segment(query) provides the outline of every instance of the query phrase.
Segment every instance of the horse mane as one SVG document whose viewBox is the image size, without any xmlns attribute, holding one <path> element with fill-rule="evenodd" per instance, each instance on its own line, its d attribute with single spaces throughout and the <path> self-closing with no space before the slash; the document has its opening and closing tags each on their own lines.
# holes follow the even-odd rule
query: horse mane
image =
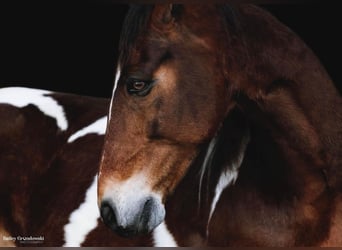
<svg viewBox="0 0 342 250">
<path fill-rule="evenodd" d="M 223 5 L 218 5 L 217 7 L 222 14 L 224 18 L 225 23 L 230 29 L 230 35 L 239 33 L 242 31 L 241 18 L 238 11 L 237 10 L 235 5 L 231 4 L 221 4 Z"/>
<path fill-rule="evenodd" d="M 151 13 L 153 9 L 153 5 L 147 4 L 132 4 L 129 9 L 126 15 L 123 25 L 120 38 L 119 47 L 120 54 L 119 55 L 119 63 L 125 64 L 130 56 L 130 52 L 137 41 L 137 39 L 143 32 L 147 30 L 147 26 Z"/>
<path fill-rule="evenodd" d="M 130 52 L 134 46 L 137 42 L 138 37 L 142 34 L 147 31 L 148 27 L 147 27 L 154 5 L 150 4 L 131 4 L 125 18 L 122 29 L 120 38 L 119 47 L 119 63 L 125 64 L 130 55 Z M 221 12 L 226 26 L 228 26 L 230 35 L 237 33 L 241 31 L 241 26 L 239 16 L 235 6 L 231 4 L 220 4 L 216 6 L 220 13 Z M 172 11 L 173 15 L 178 16 L 181 11 L 182 5 L 178 4 L 175 4 Z"/>
</svg>

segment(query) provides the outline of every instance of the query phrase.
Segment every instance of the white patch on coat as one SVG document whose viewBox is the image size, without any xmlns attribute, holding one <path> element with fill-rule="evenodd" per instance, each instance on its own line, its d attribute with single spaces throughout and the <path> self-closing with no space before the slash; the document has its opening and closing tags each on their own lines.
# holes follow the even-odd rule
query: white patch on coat
<svg viewBox="0 0 342 250">
<path fill-rule="evenodd" d="M 167 226 L 165 222 L 162 222 L 158 227 L 154 229 L 153 234 L 153 239 L 154 247 L 176 247 L 178 246 L 173 236 L 167 228 Z"/>
<path fill-rule="evenodd" d="M 86 192 L 85 200 L 77 209 L 72 212 L 69 218 L 69 223 L 64 226 L 64 238 L 65 242 L 64 247 L 80 247 L 83 242 L 85 241 L 86 237 L 91 231 L 97 227 L 100 216 L 99 210 L 97 204 L 97 176 L 95 176 L 93 181 L 91 185 Z"/>
<path fill-rule="evenodd" d="M 105 134 L 107 121 L 107 116 L 105 116 L 101 118 L 87 126 L 79 130 L 69 137 L 68 142 L 69 143 L 71 143 L 75 141 L 75 140 L 88 134 L 97 133 L 95 134 L 103 135 Z"/>
<path fill-rule="evenodd" d="M 239 169 L 243 161 L 246 149 L 250 139 L 248 129 L 246 134 L 242 139 L 239 153 L 237 157 L 233 163 L 225 168 L 222 172 L 216 185 L 214 198 L 213 198 L 209 215 L 207 226 L 207 236 L 208 234 L 208 229 L 211 218 L 215 210 L 217 203 L 219 200 L 223 191 L 229 186 L 235 184 L 236 181 L 238 177 Z"/>
<path fill-rule="evenodd" d="M 214 137 L 213 137 L 209 144 L 200 172 L 199 188 L 198 199 L 198 206 L 200 207 L 201 200 L 202 184 L 204 176 L 205 173 L 209 166 L 211 165 L 214 154 L 216 149 L 216 145 L 218 141 L 218 137 L 216 136 Z"/>
<path fill-rule="evenodd" d="M 236 182 L 238 175 L 238 169 L 237 165 L 233 164 L 231 167 L 235 168 L 233 169 L 228 169 L 222 172 L 219 179 L 215 189 L 215 195 L 212 201 L 209 217 L 208 221 L 210 222 L 212 215 L 216 207 L 216 205 L 224 189 L 230 185 L 232 185 Z"/>
<path fill-rule="evenodd" d="M 63 131 L 68 128 L 68 124 L 63 107 L 55 100 L 48 94 L 52 94 L 52 92 L 45 90 L 33 89 L 22 87 L 10 87 L 6 88 L 0 88 L 0 103 L 8 104 L 14 106 L 18 108 L 22 108 L 31 104 L 35 106 L 43 113 L 47 116 L 51 117 L 55 119 L 58 127 Z"/>
</svg>

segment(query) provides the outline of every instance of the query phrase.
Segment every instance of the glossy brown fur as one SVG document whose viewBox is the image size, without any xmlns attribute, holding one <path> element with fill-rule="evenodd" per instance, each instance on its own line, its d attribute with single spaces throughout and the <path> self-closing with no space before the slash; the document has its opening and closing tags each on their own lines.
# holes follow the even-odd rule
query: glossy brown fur
<svg viewBox="0 0 342 250">
<path fill-rule="evenodd" d="M 342 218 L 340 195 L 342 187 L 342 99 L 326 72 L 310 49 L 290 30 L 265 11 L 252 5 L 227 6 L 201 5 L 171 7 L 166 5 L 150 9 L 144 14 L 150 17 L 124 49 L 120 63 L 122 73 L 113 103 L 112 118 L 109 124 L 104 151 L 104 161 L 101 166 L 102 176 L 99 182 L 99 198 L 101 198 L 108 179 L 123 181 L 140 171 L 146 174 L 153 188 L 162 193 L 166 204 L 166 220 L 178 243 L 182 245 L 251 246 L 281 246 L 342 245 L 341 229 L 338 223 Z M 207 232 L 206 227 L 210 205 L 201 204 L 199 211 L 197 198 L 198 188 L 198 173 L 204 157 L 203 145 L 222 130 L 223 120 L 238 119 L 246 122 L 252 135 L 235 185 L 225 189 L 214 213 Z M 125 78 L 133 75 L 140 79 L 158 79 L 157 83 L 146 97 L 129 96 L 125 89 Z M 207 202 L 211 202 L 215 185 L 223 166 L 222 162 L 211 167 L 207 183 Z M 163 155 L 169 155 L 167 164 L 162 164 L 154 158 L 162 157 L 164 163 Z M 228 133 L 238 133 L 233 125 Z M 232 112 L 238 113 L 237 117 L 229 118 Z M 137 148 L 139 153 L 130 158 Z M 220 9 L 230 10 L 224 14 Z M 198 214 L 194 216 L 192 212 L 198 210 Z M 229 149 L 229 141 L 224 148 Z M 165 186 L 155 185 L 162 182 Z M 228 154 L 224 149 L 221 154 Z M 180 151 L 187 153 L 181 156 Z"/>
<path fill-rule="evenodd" d="M 147 176 L 153 190 L 162 193 L 166 209 L 166 224 L 179 246 L 342 246 L 342 240 L 342 171 L 341 166 L 342 144 L 342 103 L 341 98 L 326 72 L 312 52 L 295 34 L 263 10 L 251 5 L 217 7 L 212 5 L 180 6 L 171 10 L 169 6 L 148 7 L 146 23 L 131 32 L 136 36 L 121 47 L 124 52 L 120 59 L 122 75 L 115 93 L 110 121 L 104 145 L 99 184 L 100 199 L 108 183 L 119 184 L 140 171 Z M 85 192 L 97 171 L 103 142 L 103 136 L 88 135 L 76 144 L 65 144 L 69 136 L 92 121 L 106 114 L 108 101 L 79 97 L 75 98 L 56 95 L 57 99 L 66 106 L 70 127 L 66 132 L 57 131 L 53 120 L 43 115 L 31 106 L 21 110 L 0 104 L 0 129 L 0 160 L 2 173 L 0 177 L 0 231 L 13 235 L 45 235 L 44 245 L 55 246 L 63 244 L 63 227 L 68 221 L 69 215 L 84 200 Z M 152 242 L 150 235 L 129 239 L 118 237 L 99 221 L 98 227 L 88 235 L 83 245 L 102 246 L 150 246 Z M 248 133 L 250 138 L 236 182 L 225 188 L 209 221 L 209 213 L 218 181 L 223 171 L 232 164 L 240 153 L 242 139 Z M 144 78 L 155 78 L 159 80 L 147 97 L 135 97 L 127 95 L 124 78 L 129 75 Z M 210 139 L 218 137 L 217 149 L 213 152 L 213 158 L 202 179 L 200 175 Z"/>
<path fill-rule="evenodd" d="M 193 43 L 193 37 L 187 37 L 187 30 L 181 30 L 180 34 L 172 29 L 172 25 L 164 31 L 157 27 L 162 24 L 151 22 L 147 28 L 153 30 L 148 32 L 149 38 L 138 37 L 136 44 L 129 53 L 130 57 L 119 63 L 123 69 L 121 80 L 114 96 L 113 107 L 111 115 L 115 118 L 110 121 L 104 149 L 104 160 L 101 166 L 101 172 L 99 184 L 99 198 L 103 196 L 103 189 L 107 184 L 106 178 L 111 179 L 115 182 L 127 179 L 135 173 L 143 170 L 147 173 L 154 189 L 165 194 L 173 190 L 187 168 L 198 152 L 198 145 L 208 142 L 215 134 L 218 126 L 229 108 L 225 104 L 229 99 L 228 90 L 221 88 L 220 84 L 224 80 L 220 68 L 207 66 L 219 65 L 219 58 L 212 56 L 214 49 L 208 44 L 214 41 L 205 41 L 200 38 L 195 37 L 197 43 Z M 126 93 L 124 81 L 129 76 L 152 79 L 157 79 L 158 83 L 147 98 L 131 97 Z M 150 163 L 160 157 L 165 164 L 161 169 L 159 163 Z M 191 51 L 192 57 L 181 57 L 182 53 Z M 152 19 L 160 15 L 158 8 L 152 15 Z M 195 87 L 188 83 L 193 81 L 197 82 Z M 185 65 L 191 65 L 195 66 L 187 70 Z M 145 165 L 149 165 L 156 169 L 147 169 Z M 206 84 L 210 81 L 217 84 Z M 163 152 L 158 153 L 162 148 L 164 148 Z M 165 183 L 161 187 L 160 183 Z"/>
<path fill-rule="evenodd" d="M 0 246 L 8 246 L 12 245 L 23 246 L 62 246 L 64 242 L 64 227 L 69 221 L 69 216 L 85 200 L 85 194 L 98 170 L 98 165 L 103 144 L 103 136 L 92 134 L 84 136 L 72 143 L 67 143 L 67 139 L 77 131 L 105 115 L 108 109 L 109 100 L 68 94 L 54 93 L 53 97 L 65 110 L 69 125 L 65 132 L 58 129 L 54 120 L 40 112 L 35 106 L 31 105 L 22 108 L 18 108 L 5 104 L 0 104 L 0 166 L 1 170 L 0 179 Z M 150 237 L 144 237 L 133 240 L 123 239 L 113 234 L 99 219 L 98 225 L 87 237 L 83 244 L 85 246 L 118 246 L 151 245 Z M 36 244 L 18 241 L 14 242 L 3 240 L 2 236 L 44 236 L 44 241 Z"/>
</svg>

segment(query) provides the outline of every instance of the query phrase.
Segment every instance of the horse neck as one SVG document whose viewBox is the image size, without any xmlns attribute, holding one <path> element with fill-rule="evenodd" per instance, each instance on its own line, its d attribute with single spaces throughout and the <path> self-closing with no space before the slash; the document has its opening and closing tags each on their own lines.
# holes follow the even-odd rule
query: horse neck
<svg viewBox="0 0 342 250">
<path fill-rule="evenodd" d="M 237 87 L 240 94 L 237 98 L 237 103 L 252 121 L 269 129 L 274 139 L 289 161 L 289 165 L 294 167 L 299 165 L 304 166 L 310 171 L 315 168 L 324 170 L 330 186 L 342 187 L 342 183 L 337 182 L 341 179 L 342 173 L 338 172 L 338 168 L 342 163 L 339 158 L 342 152 L 342 101 L 340 95 L 323 67 L 310 49 L 290 30 L 264 11 L 251 6 L 240 7 L 240 12 L 243 22 L 242 45 L 231 45 L 230 51 L 234 51 L 234 47 L 239 46 L 235 51 L 244 51 L 243 53 L 233 55 L 230 59 L 236 63 L 232 65 L 231 80 Z M 254 25 L 258 23 L 263 25 Z"/>
<path fill-rule="evenodd" d="M 168 211 L 173 211 L 167 213 L 167 224 L 175 235 L 178 240 L 183 239 L 182 245 L 194 245 L 187 240 L 196 239 L 196 244 L 201 244 L 205 245 L 208 238 L 211 219 L 218 202 L 223 195 L 225 188 L 235 184 L 239 174 L 239 169 L 243 161 L 245 152 L 249 142 L 249 128 L 245 118 L 238 109 L 234 109 L 223 122 L 215 137 L 208 143 L 203 146 L 201 151 L 190 167 L 187 173 L 177 187 L 173 194 L 168 200 L 166 206 Z M 190 223 L 193 227 L 188 227 Z"/>
</svg>

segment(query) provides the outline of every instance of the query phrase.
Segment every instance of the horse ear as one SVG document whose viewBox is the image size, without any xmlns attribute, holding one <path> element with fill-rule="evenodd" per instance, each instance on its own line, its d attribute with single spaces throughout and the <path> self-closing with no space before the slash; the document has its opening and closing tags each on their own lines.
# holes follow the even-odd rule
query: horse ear
<svg viewBox="0 0 342 250">
<path fill-rule="evenodd" d="M 159 4 L 154 7 L 152 18 L 153 22 L 158 25 L 167 25 L 172 24 L 175 20 L 174 12 L 176 8 L 177 7 L 173 4 Z"/>
</svg>

